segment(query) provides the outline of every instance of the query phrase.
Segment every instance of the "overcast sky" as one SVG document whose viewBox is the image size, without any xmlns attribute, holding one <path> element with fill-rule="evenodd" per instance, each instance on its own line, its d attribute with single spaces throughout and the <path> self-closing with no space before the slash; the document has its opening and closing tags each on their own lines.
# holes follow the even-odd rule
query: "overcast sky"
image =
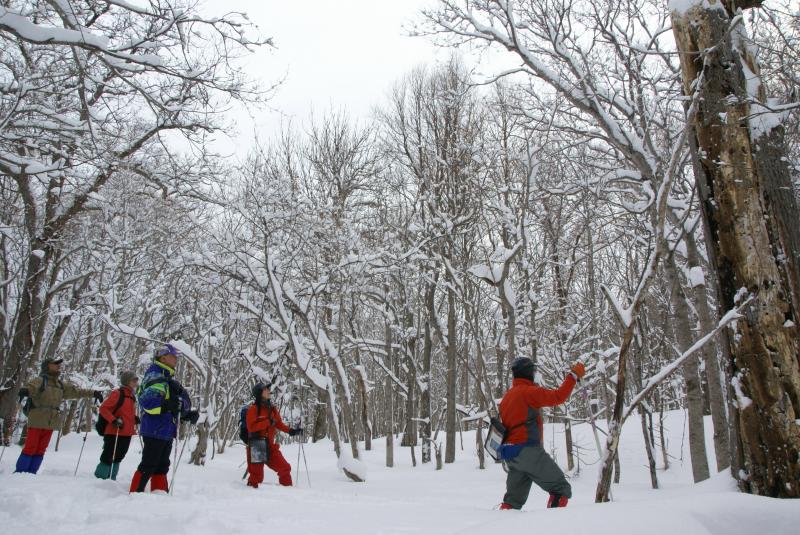
<svg viewBox="0 0 800 535">
<path fill-rule="evenodd" d="M 345 109 L 356 118 L 367 118 L 373 106 L 381 103 L 393 83 L 416 65 L 447 57 L 448 51 L 438 49 L 426 38 L 407 36 L 407 28 L 414 20 L 418 21 L 421 8 L 433 4 L 434 0 L 213 0 L 206 3 L 208 13 L 219 15 L 222 9 L 244 11 L 265 35 L 273 38 L 276 48 L 259 52 L 250 61 L 251 75 L 262 79 L 266 86 L 286 75 L 286 79 L 270 103 L 273 109 L 257 113 L 255 124 L 243 113 L 237 113 L 240 135 L 236 140 L 220 143 L 220 150 L 244 155 L 251 143 L 254 127 L 261 137 L 267 139 L 279 131 L 281 122 L 290 118 L 299 126 L 308 121 L 312 108 L 317 116 L 330 109 Z"/>
</svg>

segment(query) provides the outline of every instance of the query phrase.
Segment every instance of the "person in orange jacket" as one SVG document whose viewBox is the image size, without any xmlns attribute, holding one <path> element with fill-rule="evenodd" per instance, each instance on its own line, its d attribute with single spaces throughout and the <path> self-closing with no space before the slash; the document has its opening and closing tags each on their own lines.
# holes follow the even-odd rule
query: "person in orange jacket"
<svg viewBox="0 0 800 535">
<path fill-rule="evenodd" d="M 103 433 L 103 449 L 100 457 L 100 461 L 95 470 L 95 477 L 102 479 L 109 479 L 116 480 L 121 462 L 127 454 L 132 437 L 136 433 L 135 426 L 137 422 L 135 393 L 139 380 L 135 373 L 130 371 L 126 371 L 121 374 L 120 381 L 120 388 L 112 392 L 99 408 L 100 415 L 107 423 Z"/>
<path fill-rule="evenodd" d="M 569 397 L 575 385 L 584 376 L 585 368 L 582 363 L 575 364 L 558 389 L 547 389 L 534 384 L 534 362 L 525 356 L 514 360 L 511 367 L 514 379 L 512 385 L 501 401 L 499 408 L 500 418 L 506 429 L 506 435 L 503 447 L 503 455 L 508 469 L 506 494 L 499 509 L 519 509 L 526 503 L 533 482 L 549 493 L 547 508 L 565 507 L 571 497 L 571 487 L 560 468 L 545 450 L 542 443 L 543 431 L 541 408 L 562 405 Z"/>
<path fill-rule="evenodd" d="M 248 465 L 248 486 L 255 488 L 263 481 L 263 468 L 264 464 L 277 473 L 280 485 L 285 486 L 292 486 L 291 466 L 284 458 L 279 447 L 275 442 L 275 435 L 278 430 L 285 432 L 292 436 L 302 434 L 302 428 L 289 428 L 282 420 L 277 408 L 272 405 L 269 384 L 259 383 L 253 387 L 254 402 L 246 412 L 246 424 L 248 435 L 247 459 Z"/>
</svg>

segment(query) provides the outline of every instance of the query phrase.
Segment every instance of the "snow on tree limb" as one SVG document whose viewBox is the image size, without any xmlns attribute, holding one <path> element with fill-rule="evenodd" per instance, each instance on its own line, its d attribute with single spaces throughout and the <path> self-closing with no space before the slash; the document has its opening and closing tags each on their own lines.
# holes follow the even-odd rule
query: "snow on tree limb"
<svg viewBox="0 0 800 535">
<path fill-rule="evenodd" d="M 754 298 L 750 296 L 735 308 L 727 312 L 720 320 L 717 326 L 711 331 L 699 339 L 689 348 L 670 364 L 663 366 L 659 372 L 647 379 L 643 389 L 633 397 L 628 407 L 624 410 L 623 423 L 636 407 L 640 403 L 651 393 L 653 389 L 669 377 L 683 365 L 687 360 L 691 358 L 702 349 L 705 344 L 711 340 L 723 329 L 732 322 L 742 317 L 741 312 Z"/>
</svg>

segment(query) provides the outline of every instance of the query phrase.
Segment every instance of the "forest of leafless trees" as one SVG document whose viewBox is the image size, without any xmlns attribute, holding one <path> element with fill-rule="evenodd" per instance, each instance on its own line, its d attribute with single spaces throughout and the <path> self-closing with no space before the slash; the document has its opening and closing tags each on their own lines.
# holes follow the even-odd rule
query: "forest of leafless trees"
<svg viewBox="0 0 800 535">
<path fill-rule="evenodd" d="M 584 361 L 588 373 L 569 403 L 547 415 L 563 429 L 568 470 L 579 469 L 580 448 L 596 448 L 603 460 L 595 499 L 608 501 L 612 482 L 641 467 L 620 465 L 616 453 L 621 426 L 640 426 L 654 488 L 671 455 L 662 433 L 665 411 L 686 410 L 694 480 L 729 468 L 747 493 L 800 498 L 800 130 L 799 126 L 800 18 L 795 1 L 659 0 L 442 0 L 420 16 L 418 31 L 454 48 L 451 60 L 401 73 L 368 121 L 334 110 L 253 146 L 242 162 L 215 154 L 207 140 L 231 127 L 217 111 L 236 101 L 257 113 L 276 80 L 252 80 L 241 69 L 246 54 L 273 43 L 238 12 L 205 19 L 189 0 L 150 0 L 139 7 L 118 0 L 5 0 L 0 3 L 0 416 L 4 441 L 19 430 L 17 391 L 47 357 L 60 356 L 74 381 L 110 391 L 122 370 L 143 371 L 159 342 L 179 341 L 186 350 L 178 374 L 203 412 L 190 462 L 203 464 L 237 437 L 238 413 L 256 379 L 269 381 L 287 419 L 302 418 L 310 440 L 331 439 L 337 455 L 355 459 L 376 440 L 385 441 L 387 467 L 400 455 L 447 469 L 467 430 L 476 430 L 482 468 L 482 430 L 510 382 L 509 363 L 519 355 L 533 358 L 539 383 L 556 386 L 574 361 Z M 477 78 L 469 58 L 488 48 L 507 55 L 518 68 Z M 70 402 L 61 433 L 76 432 L 89 403 Z M 577 422 L 591 423 L 596 443 L 575 445 L 569 429 Z M 713 425 L 714 463 L 708 466 L 704 436 L 704 415 Z"/>
</svg>

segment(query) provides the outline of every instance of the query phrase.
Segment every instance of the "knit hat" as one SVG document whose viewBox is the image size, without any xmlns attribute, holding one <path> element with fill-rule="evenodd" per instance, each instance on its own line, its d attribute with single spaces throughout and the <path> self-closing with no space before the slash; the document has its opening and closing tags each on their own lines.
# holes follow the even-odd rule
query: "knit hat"
<svg viewBox="0 0 800 535">
<path fill-rule="evenodd" d="M 534 371 L 535 367 L 533 361 L 527 357 L 517 357 L 512 363 L 511 368 L 514 378 L 521 378 L 533 380 Z"/>
<path fill-rule="evenodd" d="M 120 375 L 120 384 L 123 386 L 127 386 L 131 382 L 138 378 L 135 372 L 129 371 L 123 371 Z"/>
</svg>

